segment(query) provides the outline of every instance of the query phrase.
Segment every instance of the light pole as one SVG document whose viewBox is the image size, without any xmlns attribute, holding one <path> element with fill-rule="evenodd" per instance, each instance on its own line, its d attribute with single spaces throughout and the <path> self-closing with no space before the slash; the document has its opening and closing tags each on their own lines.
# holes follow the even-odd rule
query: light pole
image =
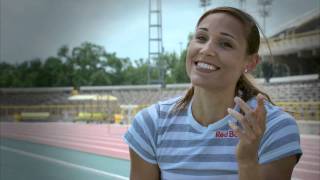
<svg viewBox="0 0 320 180">
<path fill-rule="evenodd" d="M 211 0 L 200 0 L 200 7 L 202 7 L 204 12 L 206 11 L 206 7 L 210 5 L 211 5 Z"/>
<path fill-rule="evenodd" d="M 263 33 L 266 34 L 266 29 L 267 31 L 266 24 L 266 19 L 270 14 L 272 2 L 274 0 L 258 0 L 259 9 L 259 13 L 260 15 L 263 19 Z M 268 83 L 270 78 L 272 77 L 273 73 L 273 67 L 272 69 L 273 63 L 272 65 L 273 60 L 272 55 L 268 57 L 267 56 L 263 56 L 262 59 L 264 62 L 262 65 L 262 69 L 266 82 Z M 267 45 L 269 46 L 268 43 Z M 271 54 L 271 51 L 270 52 Z"/>
<path fill-rule="evenodd" d="M 266 35 L 266 19 L 270 14 L 272 2 L 274 0 L 258 0 L 258 5 L 260 6 L 259 9 L 259 13 L 260 15 L 263 19 L 263 30 Z"/>
<path fill-rule="evenodd" d="M 183 42 L 180 41 L 179 43 L 180 49 L 180 56 L 182 53 L 182 48 Z"/>
<path fill-rule="evenodd" d="M 247 0 L 239 0 L 239 8 L 243 10 L 245 10 L 245 1 Z"/>
<path fill-rule="evenodd" d="M 161 0 L 149 0 L 149 19 L 148 17 L 149 25 L 149 30 L 148 35 L 149 39 L 148 46 L 148 73 L 147 78 L 148 84 L 156 83 L 159 84 L 164 84 L 164 74 L 165 74 L 163 65 L 164 63 L 162 58 L 161 57 L 164 51 L 162 37 L 162 11 Z M 153 72 L 159 73 L 158 74 L 157 78 L 152 76 Z"/>
</svg>

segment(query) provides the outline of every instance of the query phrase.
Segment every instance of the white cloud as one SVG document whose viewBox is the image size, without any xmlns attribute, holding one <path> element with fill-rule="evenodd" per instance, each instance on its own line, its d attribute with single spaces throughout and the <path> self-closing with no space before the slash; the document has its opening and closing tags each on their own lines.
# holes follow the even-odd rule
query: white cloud
<svg viewBox="0 0 320 180">
<path fill-rule="evenodd" d="M 56 55 L 57 49 L 65 43 L 71 47 L 76 46 L 85 41 L 92 42 L 105 47 L 108 52 L 116 52 L 118 56 L 133 59 L 146 58 L 148 54 L 148 0 L 38 0 L 1 0 L 1 20 L 0 29 L 1 61 L 19 61 L 28 60 L 34 57 L 38 57 L 45 58 L 52 55 Z M 202 11 L 197 0 L 162 0 L 163 20 L 163 44 L 166 51 L 180 51 L 180 41 L 185 46 L 188 34 L 194 31 L 195 24 Z M 275 28 L 286 21 L 294 18 L 300 14 L 319 6 L 319 0 L 313 0 L 303 1 L 299 0 L 274 0 L 271 15 L 267 20 L 268 30 L 268 34 L 274 32 Z M 262 25 L 262 19 L 258 16 L 256 4 L 256 0 L 247 0 L 246 6 L 246 10 L 254 16 Z M 222 6 L 238 6 L 238 0 L 216 0 L 212 2 L 211 7 Z"/>
</svg>

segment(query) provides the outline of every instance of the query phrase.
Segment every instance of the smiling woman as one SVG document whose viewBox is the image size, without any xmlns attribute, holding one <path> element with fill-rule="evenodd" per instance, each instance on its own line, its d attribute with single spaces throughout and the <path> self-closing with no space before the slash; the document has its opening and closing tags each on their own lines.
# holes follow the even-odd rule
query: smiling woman
<svg viewBox="0 0 320 180">
<path fill-rule="evenodd" d="M 186 180 L 229 179 L 238 179 L 242 180 L 255 179 L 290 179 L 294 167 L 302 153 L 300 146 L 300 139 L 297 125 L 293 117 L 273 104 L 268 95 L 262 92 L 250 82 L 248 73 L 254 69 L 259 61 L 258 53 L 260 41 L 258 26 L 250 15 L 238 9 L 229 7 L 219 7 L 206 12 L 198 21 L 195 34 L 188 47 L 186 62 L 186 70 L 191 82 L 192 86 L 184 97 L 179 97 L 158 103 L 143 110 L 136 115 L 132 125 L 124 137 L 130 148 L 131 166 L 131 179 L 135 180 L 152 179 L 182 179 Z"/>
</svg>

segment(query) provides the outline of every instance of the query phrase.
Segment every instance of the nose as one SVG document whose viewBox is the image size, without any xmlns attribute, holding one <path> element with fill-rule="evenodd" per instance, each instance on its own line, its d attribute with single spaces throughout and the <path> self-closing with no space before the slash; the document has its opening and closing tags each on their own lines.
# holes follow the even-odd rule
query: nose
<svg viewBox="0 0 320 180">
<path fill-rule="evenodd" d="M 207 56 L 216 56 L 216 55 L 213 43 L 210 41 L 208 41 L 204 44 L 203 45 L 200 50 L 200 54 Z"/>
</svg>

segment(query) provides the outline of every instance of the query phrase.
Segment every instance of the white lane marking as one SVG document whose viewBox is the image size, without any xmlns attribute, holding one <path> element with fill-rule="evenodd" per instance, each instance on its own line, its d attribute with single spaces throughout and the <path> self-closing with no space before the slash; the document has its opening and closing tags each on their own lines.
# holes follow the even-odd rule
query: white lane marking
<svg viewBox="0 0 320 180">
<path fill-rule="evenodd" d="M 92 168 L 75 164 L 68 162 L 52 158 L 24 151 L 17 149 L 12 148 L 4 146 L 0 146 L 0 149 L 7 151 L 8 151 L 31 157 L 34 158 L 46 161 L 56 163 L 63 166 L 77 169 L 91 172 L 96 174 L 103 175 L 107 176 L 112 177 L 123 180 L 129 180 L 129 178 L 115 174 Z"/>
<path fill-rule="evenodd" d="M 302 165 L 306 164 L 315 166 L 320 165 L 320 162 L 311 162 L 303 160 L 301 162 L 300 160 L 298 164 L 304 164 Z"/>
<path fill-rule="evenodd" d="M 55 138 L 50 138 L 40 137 L 32 135 L 24 135 L 25 140 L 32 140 L 32 139 L 38 142 L 45 143 L 43 144 L 48 144 L 48 143 L 45 142 L 50 142 L 66 145 L 71 145 L 83 147 L 88 147 L 89 145 L 83 143 L 71 141 L 61 141 Z M 96 148 L 102 150 L 107 150 L 119 152 L 124 153 L 128 153 L 128 150 L 124 150 L 117 148 L 107 147 L 94 145 L 90 145 L 91 148 Z M 21 135 L 17 134 L 11 134 L 14 135 L 10 137 L 21 137 Z M 49 144 L 50 145 L 52 144 L 49 143 Z"/>
<path fill-rule="evenodd" d="M 300 137 L 308 139 L 316 140 L 320 140 L 320 136 L 318 135 L 313 135 L 309 134 L 311 135 L 307 134 L 300 134 Z"/>
<path fill-rule="evenodd" d="M 304 158 L 309 158 L 315 160 L 320 160 L 320 157 L 314 156 L 316 155 L 303 154 L 302 156 L 302 160 Z"/>
<path fill-rule="evenodd" d="M 320 172 L 318 171 L 305 169 L 299 168 L 294 168 L 294 171 L 299 172 L 309 173 L 312 174 L 316 174 L 320 175 Z"/>
</svg>

